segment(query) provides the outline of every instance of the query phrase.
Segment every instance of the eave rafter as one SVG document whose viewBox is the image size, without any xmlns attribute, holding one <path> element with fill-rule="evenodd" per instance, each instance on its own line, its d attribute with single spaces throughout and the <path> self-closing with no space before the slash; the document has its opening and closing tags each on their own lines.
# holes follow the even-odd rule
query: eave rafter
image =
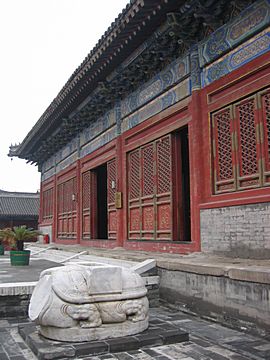
<svg viewBox="0 0 270 360">
<path fill-rule="evenodd" d="M 128 13 L 123 12 L 122 14 L 105 34 L 94 49 L 74 73 L 44 114 L 41 123 L 39 140 L 29 148 L 21 148 L 18 156 L 29 160 L 40 165 L 67 143 L 79 132 L 114 106 L 115 102 L 129 94 L 176 58 L 184 54 L 189 48 L 236 15 L 253 0 L 246 0 L 235 1 L 231 0 L 204 0 L 177 1 L 169 0 L 157 1 L 153 0 L 149 1 L 138 0 L 133 2 L 136 6 L 129 5 Z M 127 48 L 134 50 L 141 44 L 138 40 L 144 36 L 140 33 L 145 30 L 152 19 L 161 14 L 162 10 L 164 17 L 160 16 L 160 24 L 154 23 L 156 27 L 148 30 L 153 32 L 159 28 L 153 41 L 127 66 L 117 71 L 117 60 L 120 64 L 126 59 L 125 52 Z M 172 12 L 169 3 L 180 4 Z M 79 105 L 84 102 L 84 106 Z"/>
</svg>

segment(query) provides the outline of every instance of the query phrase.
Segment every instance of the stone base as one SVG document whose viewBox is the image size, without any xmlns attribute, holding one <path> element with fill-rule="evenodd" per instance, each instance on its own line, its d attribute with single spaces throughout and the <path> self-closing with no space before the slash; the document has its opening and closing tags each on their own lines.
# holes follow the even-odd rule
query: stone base
<svg viewBox="0 0 270 360">
<path fill-rule="evenodd" d="M 39 327 L 32 323 L 25 325 L 21 325 L 18 329 L 20 334 L 26 343 L 37 357 L 40 360 L 51 359 L 49 360 L 60 359 L 73 359 L 85 356 L 92 356 L 102 354 L 124 352 L 136 350 L 143 348 L 152 347 L 189 341 L 189 333 L 180 329 L 181 323 L 179 322 L 172 324 L 171 320 L 172 320 L 177 316 L 173 313 L 168 313 L 169 316 L 163 316 L 157 319 L 155 314 L 151 315 L 151 309 L 150 312 L 149 328 L 140 334 L 114 338 L 104 340 L 79 343 L 77 342 L 60 342 L 47 339 L 40 335 Z"/>
<path fill-rule="evenodd" d="M 111 338 L 122 337 L 137 334 L 144 331 L 148 328 L 148 317 L 142 321 L 135 322 L 127 321 L 120 323 L 107 324 L 103 324 L 99 327 L 89 328 L 76 327 L 70 328 L 59 328 L 47 326 L 40 326 L 40 334 L 45 337 L 49 339 L 60 341 L 71 342 L 81 342 L 88 341 L 101 340 Z"/>
</svg>

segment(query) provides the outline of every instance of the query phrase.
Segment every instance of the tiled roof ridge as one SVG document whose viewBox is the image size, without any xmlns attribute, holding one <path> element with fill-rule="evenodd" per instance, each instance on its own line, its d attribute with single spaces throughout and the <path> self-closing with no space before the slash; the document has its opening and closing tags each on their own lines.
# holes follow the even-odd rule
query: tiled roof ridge
<svg viewBox="0 0 270 360">
<path fill-rule="evenodd" d="M 39 197 L 40 195 L 40 193 L 38 192 L 24 192 L 8 191 L 0 189 L 0 197 L 4 196 L 5 197 Z"/>
</svg>

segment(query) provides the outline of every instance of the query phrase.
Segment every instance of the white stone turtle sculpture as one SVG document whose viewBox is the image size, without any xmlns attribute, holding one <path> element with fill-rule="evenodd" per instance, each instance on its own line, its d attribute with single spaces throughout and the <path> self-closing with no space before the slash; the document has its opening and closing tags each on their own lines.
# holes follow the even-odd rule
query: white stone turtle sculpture
<svg viewBox="0 0 270 360">
<path fill-rule="evenodd" d="M 29 308 L 29 315 L 30 319 L 40 325 L 40 333 L 47 338 L 62 341 L 88 341 L 130 335 L 144 331 L 148 326 L 148 314 L 149 304 L 146 296 L 147 290 L 141 277 L 131 269 L 115 266 L 93 263 L 86 264 L 75 263 L 49 269 L 42 272 L 32 295 Z"/>
</svg>

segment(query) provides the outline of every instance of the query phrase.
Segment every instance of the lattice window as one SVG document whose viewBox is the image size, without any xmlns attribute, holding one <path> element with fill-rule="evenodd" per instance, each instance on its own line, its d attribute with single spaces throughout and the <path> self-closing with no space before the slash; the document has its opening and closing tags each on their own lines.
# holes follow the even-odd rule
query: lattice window
<svg viewBox="0 0 270 360">
<path fill-rule="evenodd" d="M 88 172 L 83 173 L 82 178 L 82 208 L 85 209 L 89 209 L 90 207 L 90 171 L 86 171 Z"/>
<path fill-rule="evenodd" d="M 170 137 L 166 137 L 157 142 L 157 194 L 170 192 L 171 188 L 171 146 Z"/>
<path fill-rule="evenodd" d="M 268 93 L 264 94 L 262 98 L 263 104 L 263 122 L 265 134 L 265 138 L 266 156 L 266 160 L 268 163 L 269 165 L 270 161 L 270 90 Z"/>
<path fill-rule="evenodd" d="M 88 171 L 82 174 L 82 235 L 83 239 L 90 239 L 91 237 L 91 185 L 91 173 L 92 172 Z"/>
<path fill-rule="evenodd" d="M 77 213 L 76 209 L 77 205 L 76 199 L 77 187 L 77 181 L 75 177 L 74 177 L 58 185 L 57 195 L 58 197 L 58 211 L 57 215 L 58 223 L 58 227 L 57 229 L 58 237 L 63 238 L 72 238 L 76 237 L 76 233 Z"/>
<path fill-rule="evenodd" d="M 114 240 L 116 239 L 117 229 L 117 214 L 115 204 L 116 184 L 117 178 L 116 180 L 117 171 L 116 164 L 116 160 L 114 159 L 107 163 L 107 184 L 108 192 L 107 196 L 108 202 L 108 238 Z"/>
<path fill-rule="evenodd" d="M 64 209 L 64 205 L 63 207 L 64 202 L 63 189 L 63 184 L 59 184 L 58 187 L 57 195 L 58 203 L 58 213 L 63 213 Z"/>
<path fill-rule="evenodd" d="M 151 145 L 148 145 L 142 149 L 142 178 L 143 182 L 142 193 L 143 196 L 153 195 L 154 191 L 154 151 L 153 144 L 149 144 Z"/>
<path fill-rule="evenodd" d="M 215 128 L 217 129 L 216 140 L 218 164 L 218 176 L 219 180 L 227 180 L 233 178 L 232 150 L 231 127 L 231 119 L 230 108 L 220 112 L 214 115 Z"/>
<path fill-rule="evenodd" d="M 116 183 L 116 162 L 117 161 L 113 160 L 109 162 L 108 162 L 107 166 L 108 182 L 108 203 L 114 203 L 115 201 Z"/>
<path fill-rule="evenodd" d="M 172 177 L 172 157 L 171 134 L 158 140 L 152 142 L 135 150 L 128 155 L 128 168 L 129 172 L 128 183 L 129 215 L 129 239 L 158 240 L 166 240 L 171 239 L 172 235 L 171 223 L 172 209 L 171 179 Z"/>
<path fill-rule="evenodd" d="M 212 133 L 214 191 L 215 193 L 254 188 L 261 186 L 270 185 L 270 90 L 260 92 L 220 110 L 212 115 L 213 132 Z M 233 188 L 230 183 L 230 177 L 235 185 Z"/>
<path fill-rule="evenodd" d="M 258 173 L 257 153 L 256 144 L 257 143 L 256 139 L 255 116 L 255 103 L 254 99 L 250 99 L 250 100 L 243 103 L 237 105 L 237 109 L 239 116 L 239 132 L 240 144 L 239 144 L 241 155 L 241 173 L 244 175 L 250 175 Z"/>
<path fill-rule="evenodd" d="M 43 220 L 47 220 L 52 219 L 53 215 L 53 188 L 51 188 L 49 189 L 44 191 L 43 194 L 43 209 L 42 207 Z"/>
<path fill-rule="evenodd" d="M 129 154 L 129 188 L 130 186 L 129 197 L 130 199 L 134 199 L 139 198 L 140 194 L 140 152 L 141 151 L 137 150 Z"/>
</svg>

